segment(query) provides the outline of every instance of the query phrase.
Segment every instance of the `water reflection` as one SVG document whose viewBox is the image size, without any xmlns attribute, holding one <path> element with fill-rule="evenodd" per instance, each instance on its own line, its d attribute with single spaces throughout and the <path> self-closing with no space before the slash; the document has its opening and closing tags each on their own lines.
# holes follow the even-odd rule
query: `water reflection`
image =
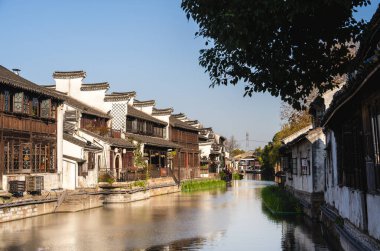
<svg viewBox="0 0 380 251">
<path fill-rule="evenodd" d="M 71 214 L 63 214 L 49 215 L 6 223 L 0 225 L 0 250 L 330 250 L 324 241 L 320 225 L 316 225 L 301 218 L 280 218 L 272 216 L 262 205 L 260 195 L 260 188 L 274 183 L 269 181 L 252 180 L 247 176 L 242 180 L 233 182 L 232 186 L 227 189 L 167 195 L 127 204 L 113 204 L 97 209 Z"/>
</svg>

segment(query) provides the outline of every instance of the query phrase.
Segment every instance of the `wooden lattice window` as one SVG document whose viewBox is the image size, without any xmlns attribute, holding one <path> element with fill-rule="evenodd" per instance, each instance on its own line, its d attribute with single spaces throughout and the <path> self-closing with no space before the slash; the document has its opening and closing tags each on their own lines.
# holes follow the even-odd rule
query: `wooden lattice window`
<svg viewBox="0 0 380 251">
<path fill-rule="evenodd" d="M 298 171 L 297 164 L 297 158 L 292 158 L 291 165 L 292 169 L 292 173 L 293 175 L 297 175 L 298 174 L 297 169 Z"/>
<path fill-rule="evenodd" d="M 14 94 L 13 103 L 13 112 L 17 112 L 19 113 L 23 112 L 23 107 L 24 93 L 22 92 L 18 92 L 20 93 L 16 93 Z"/>
<path fill-rule="evenodd" d="M 310 175 L 310 167 L 309 162 L 307 158 L 300 158 L 301 170 L 301 175 Z"/>
<path fill-rule="evenodd" d="M 356 189 L 360 189 L 361 190 L 365 189 L 365 167 L 364 150 L 362 142 L 363 138 L 362 135 L 361 118 L 357 116 L 343 123 L 341 130 L 340 145 L 340 158 L 338 167 L 339 179 L 339 184 Z"/>
<path fill-rule="evenodd" d="M 40 114 L 42 118 L 50 118 L 51 110 L 51 101 L 50 99 L 46 99 L 41 102 L 41 110 Z"/>
<path fill-rule="evenodd" d="M 54 119 L 56 118 L 56 113 L 57 105 L 54 103 L 52 103 L 51 106 L 51 113 L 50 117 Z"/>
<path fill-rule="evenodd" d="M 38 116 L 39 114 L 39 102 L 37 98 L 33 98 L 32 101 L 32 107 L 31 111 L 33 116 Z"/>
<path fill-rule="evenodd" d="M 3 110 L 7 112 L 10 112 L 11 110 L 11 104 L 10 99 L 11 101 L 10 92 L 6 90 L 5 90 L 3 94 Z"/>
<path fill-rule="evenodd" d="M 31 169 L 32 164 L 31 161 L 31 144 L 29 143 L 23 143 L 25 144 L 21 144 L 21 155 L 22 167 L 23 171 L 30 171 Z"/>
<path fill-rule="evenodd" d="M 291 171 L 289 168 L 289 158 L 287 157 L 281 157 L 280 164 L 281 162 L 281 169 L 284 171 Z"/>
<path fill-rule="evenodd" d="M 370 108 L 371 130 L 373 161 L 374 162 L 373 171 L 374 177 L 371 177 L 374 179 L 375 187 L 376 190 L 380 191 L 380 102 L 379 100 L 373 104 Z"/>
<path fill-rule="evenodd" d="M 28 114 L 30 114 L 30 110 L 29 97 L 26 95 L 24 95 L 23 100 L 23 113 Z"/>
</svg>

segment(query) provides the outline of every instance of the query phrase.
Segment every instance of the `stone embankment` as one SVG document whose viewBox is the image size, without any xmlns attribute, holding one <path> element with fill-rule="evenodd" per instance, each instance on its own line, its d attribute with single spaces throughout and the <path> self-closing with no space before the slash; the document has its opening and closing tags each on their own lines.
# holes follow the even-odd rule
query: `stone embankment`
<svg viewBox="0 0 380 251">
<path fill-rule="evenodd" d="M 10 198 L 8 194 L 1 195 L 0 206 L 0 223 L 52 213 L 71 212 L 75 212 L 100 207 L 107 203 L 126 203 L 148 199 L 151 197 L 172 193 L 180 192 L 178 185 L 170 178 L 151 179 L 143 186 L 134 187 L 134 183 L 127 183 L 99 184 L 99 188 L 95 189 L 89 189 L 73 191 L 60 191 L 46 192 L 39 196 L 26 195 L 25 197 L 17 198 Z"/>
</svg>

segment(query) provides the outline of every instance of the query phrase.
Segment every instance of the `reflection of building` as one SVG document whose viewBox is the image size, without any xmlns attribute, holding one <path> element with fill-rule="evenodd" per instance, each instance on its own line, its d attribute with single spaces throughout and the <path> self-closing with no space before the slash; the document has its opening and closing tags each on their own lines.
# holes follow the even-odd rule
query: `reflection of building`
<svg viewBox="0 0 380 251">
<path fill-rule="evenodd" d="M 60 179 L 60 174 L 62 170 L 60 155 L 62 151 L 62 145 L 58 143 L 62 141 L 61 125 L 57 122 L 62 114 L 60 113 L 64 96 L 55 92 L 41 87 L 0 66 L 0 114 L 1 118 L 0 125 L 0 188 L 7 189 L 7 184 L 9 180 L 25 180 L 25 176 L 30 175 L 35 175 L 44 176 L 45 184 L 45 189 L 59 188 L 61 186 Z"/>
<path fill-rule="evenodd" d="M 326 217 L 330 215 L 338 215 L 343 218 L 343 230 L 356 234 L 365 233 L 380 241 L 380 194 L 380 91 L 379 87 L 380 77 L 380 50 L 379 46 L 380 38 L 380 7 L 369 24 L 370 29 L 361 42 L 356 58 L 359 67 L 349 76 L 347 84 L 334 97 L 332 104 L 323 118 L 323 124 L 325 128 L 327 141 L 326 162 L 326 186 L 325 199 L 327 206 L 323 210 Z M 364 245 L 371 249 L 367 244 L 368 240 L 364 240 Z"/>
</svg>

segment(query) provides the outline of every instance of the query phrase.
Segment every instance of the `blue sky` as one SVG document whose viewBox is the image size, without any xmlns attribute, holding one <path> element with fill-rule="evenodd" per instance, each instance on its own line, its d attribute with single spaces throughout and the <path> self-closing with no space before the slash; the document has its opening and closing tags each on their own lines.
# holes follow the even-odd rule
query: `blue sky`
<svg viewBox="0 0 380 251">
<path fill-rule="evenodd" d="M 174 107 L 175 112 L 184 112 L 189 118 L 198 120 L 207 127 L 211 126 L 217 132 L 227 137 L 234 135 L 241 145 L 245 149 L 245 132 L 249 133 L 251 139 L 265 142 L 251 141 L 249 148 L 253 148 L 271 140 L 275 132 L 280 129 L 280 100 L 267 94 L 256 94 L 251 98 L 243 98 L 243 85 L 223 87 L 209 88 L 210 82 L 208 76 L 198 64 L 199 50 L 203 48 L 205 42 L 200 38 L 195 38 L 194 34 L 197 30 L 197 24 L 187 20 L 178 0 L 113 0 L 109 1 L 85 0 L 0 0 L 0 29 L 2 33 L 0 41 L 0 64 L 8 68 L 20 68 L 22 76 L 38 84 L 53 84 L 52 73 L 57 70 L 83 70 L 87 72 L 86 83 L 108 81 L 111 86 L 110 91 L 136 91 L 138 100 L 155 99 L 158 108 Z M 368 8 L 359 11 L 358 16 L 368 19 L 374 13 L 377 0 Z"/>
</svg>

